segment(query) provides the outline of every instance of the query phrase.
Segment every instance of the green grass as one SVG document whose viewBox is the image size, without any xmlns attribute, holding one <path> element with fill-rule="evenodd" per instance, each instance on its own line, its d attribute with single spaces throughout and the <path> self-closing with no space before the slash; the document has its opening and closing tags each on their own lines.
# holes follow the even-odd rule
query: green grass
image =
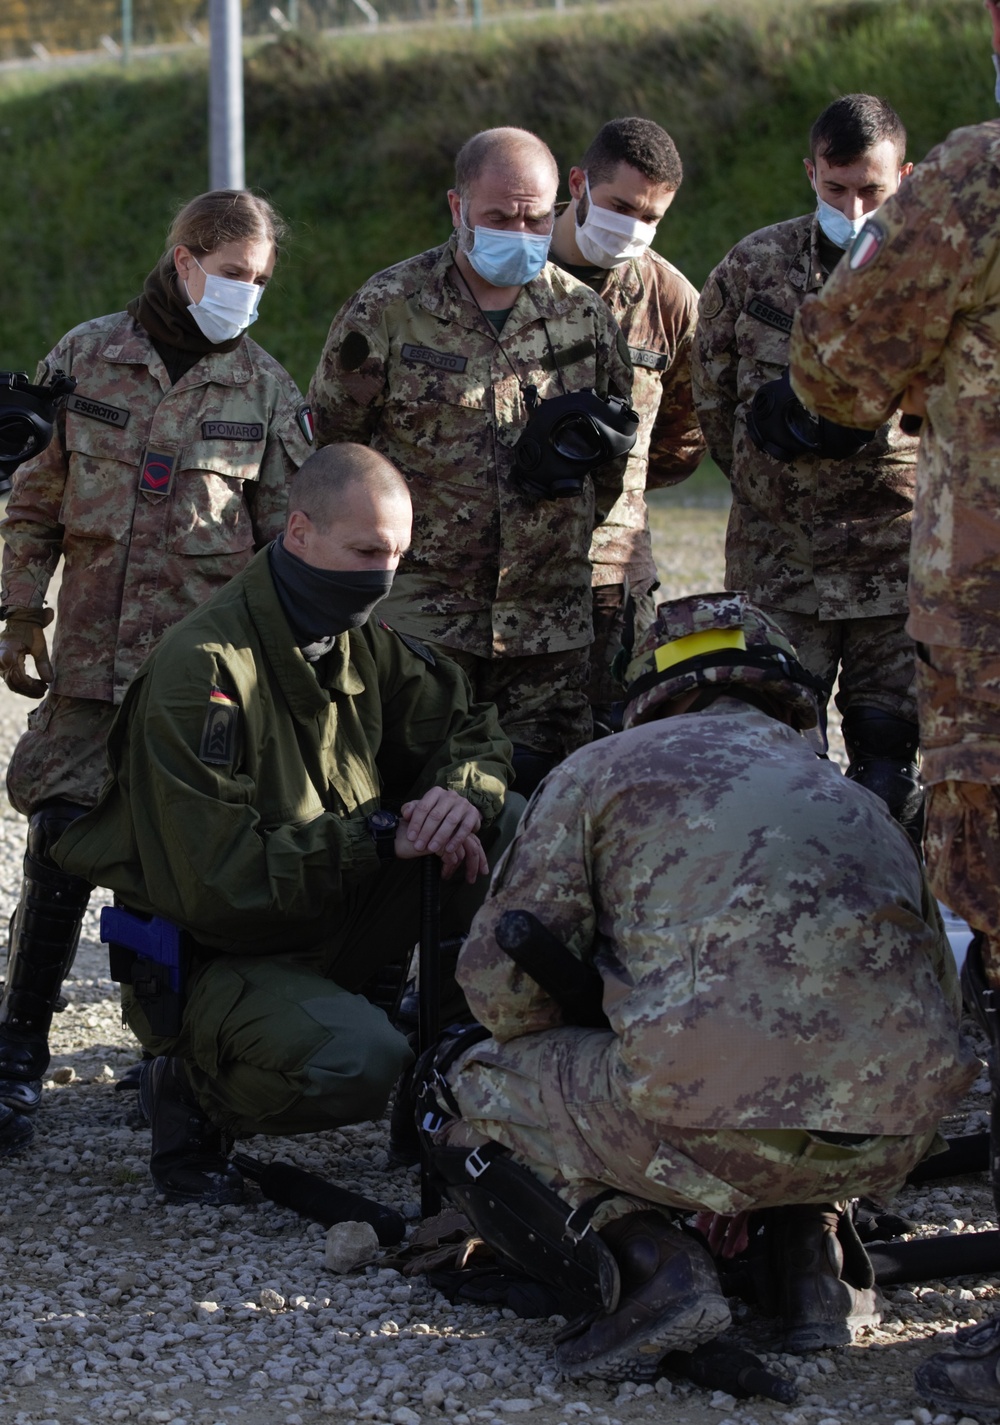
<svg viewBox="0 0 1000 1425">
<path fill-rule="evenodd" d="M 251 48 L 246 65 L 247 181 L 268 193 L 292 224 L 293 236 L 253 333 L 306 384 L 335 310 L 370 273 L 445 238 L 449 229 L 445 198 L 456 148 L 472 131 L 497 123 L 525 124 L 547 138 L 565 172 L 605 117 L 639 111 L 666 125 L 677 141 L 686 165 L 685 184 L 662 226 L 656 245 L 700 286 L 713 264 L 746 232 L 812 206 L 801 163 L 809 123 L 831 98 L 853 89 L 874 89 L 893 101 L 911 128 L 911 157 L 919 158 L 953 126 L 995 117 L 987 26 L 979 0 L 660 0 L 628 10 L 600 9 L 468 30 L 416 32 L 326 40 L 297 38 Z M 5 191 L 0 233 L 7 256 L 0 333 L 0 364 L 30 369 L 66 329 L 86 318 L 123 307 L 157 257 L 171 212 L 206 185 L 206 68 L 203 54 L 134 64 L 0 77 L 0 138 L 3 142 Z"/>
</svg>

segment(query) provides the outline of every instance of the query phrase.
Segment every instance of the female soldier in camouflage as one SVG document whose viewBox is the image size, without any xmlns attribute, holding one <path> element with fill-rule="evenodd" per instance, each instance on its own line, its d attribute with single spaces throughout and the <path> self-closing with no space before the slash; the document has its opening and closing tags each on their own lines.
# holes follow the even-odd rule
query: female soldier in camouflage
<svg viewBox="0 0 1000 1425">
<path fill-rule="evenodd" d="M 18 468 L 1 530 L 3 541 L 0 671 L 11 690 L 42 700 L 13 754 L 6 777 L 11 803 L 30 818 L 21 897 L 12 922 L 6 989 L 0 1010 L 0 1153 L 28 1139 L 49 1058 L 47 1036 L 62 981 L 72 961 L 91 886 L 58 870 L 48 852 L 63 828 L 95 803 L 105 775 L 105 738 L 129 680 L 164 632 L 238 572 L 283 527 L 287 480 L 308 453 L 312 425 L 300 395 L 286 371 L 246 334 L 273 266 L 284 225 L 269 203 L 243 190 L 220 190 L 196 197 L 181 210 L 169 231 L 165 252 L 126 311 L 85 322 L 61 339 L 40 370 L 60 368 L 77 381 L 58 414 L 56 435 L 46 452 Z M 44 595 L 61 556 L 63 567 L 52 659 L 43 632 L 55 616 Z M 29 655 L 39 676 L 25 673 Z"/>
</svg>

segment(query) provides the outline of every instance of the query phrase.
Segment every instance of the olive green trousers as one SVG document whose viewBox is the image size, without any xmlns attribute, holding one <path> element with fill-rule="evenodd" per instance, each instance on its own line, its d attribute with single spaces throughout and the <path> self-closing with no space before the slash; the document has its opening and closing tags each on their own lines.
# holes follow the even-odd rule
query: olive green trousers
<svg viewBox="0 0 1000 1425">
<path fill-rule="evenodd" d="M 342 923 L 330 943 L 277 956 L 220 954 L 199 964 L 190 977 L 180 1034 L 175 1040 L 156 1037 L 130 991 L 123 991 L 123 1011 L 132 1030 L 148 1050 L 183 1057 L 200 1106 L 217 1126 L 238 1137 L 260 1134 L 287 1135 L 321 1131 L 380 1117 L 399 1075 L 414 1059 L 406 1038 L 391 1025 L 384 1012 L 353 991 L 383 965 L 401 962 L 419 937 L 421 860 L 391 863 L 357 882 L 345 897 Z M 442 937 L 464 934 L 486 894 L 490 879 L 484 875 L 473 887 L 458 879 L 442 883 Z M 513 793 L 484 841 L 491 871 L 514 834 L 524 800 Z"/>
</svg>

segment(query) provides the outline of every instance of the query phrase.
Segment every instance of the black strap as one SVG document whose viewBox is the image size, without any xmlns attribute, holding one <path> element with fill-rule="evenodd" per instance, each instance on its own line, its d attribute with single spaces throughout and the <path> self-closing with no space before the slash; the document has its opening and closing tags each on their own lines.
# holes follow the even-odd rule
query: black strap
<svg viewBox="0 0 1000 1425">
<path fill-rule="evenodd" d="M 818 695 L 825 695 L 824 684 L 795 659 L 780 650 L 773 649 L 767 653 L 753 649 L 722 649 L 683 660 L 662 671 L 655 670 L 641 676 L 630 685 L 627 692 L 627 701 L 631 702 L 643 693 L 668 680 L 717 667 L 752 667 L 764 673 L 767 681 L 793 681 L 806 687 Z"/>
</svg>

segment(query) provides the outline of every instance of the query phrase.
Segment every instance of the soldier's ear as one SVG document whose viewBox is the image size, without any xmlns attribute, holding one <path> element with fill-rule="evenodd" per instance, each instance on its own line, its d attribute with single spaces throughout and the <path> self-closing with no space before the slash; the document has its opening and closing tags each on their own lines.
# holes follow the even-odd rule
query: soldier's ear
<svg viewBox="0 0 1000 1425">
<path fill-rule="evenodd" d="M 815 188 L 815 167 L 813 163 L 809 158 L 804 158 L 803 162 L 810 185 Z"/>
<path fill-rule="evenodd" d="M 901 166 L 899 176 L 901 182 L 913 173 L 914 165 L 911 161 Z"/>
<path fill-rule="evenodd" d="M 451 188 L 448 192 L 448 200 L 454 229 L 458 229 L 462 224 L 461 201 L 461 197 L 458 191 Z"/>
</svg>

